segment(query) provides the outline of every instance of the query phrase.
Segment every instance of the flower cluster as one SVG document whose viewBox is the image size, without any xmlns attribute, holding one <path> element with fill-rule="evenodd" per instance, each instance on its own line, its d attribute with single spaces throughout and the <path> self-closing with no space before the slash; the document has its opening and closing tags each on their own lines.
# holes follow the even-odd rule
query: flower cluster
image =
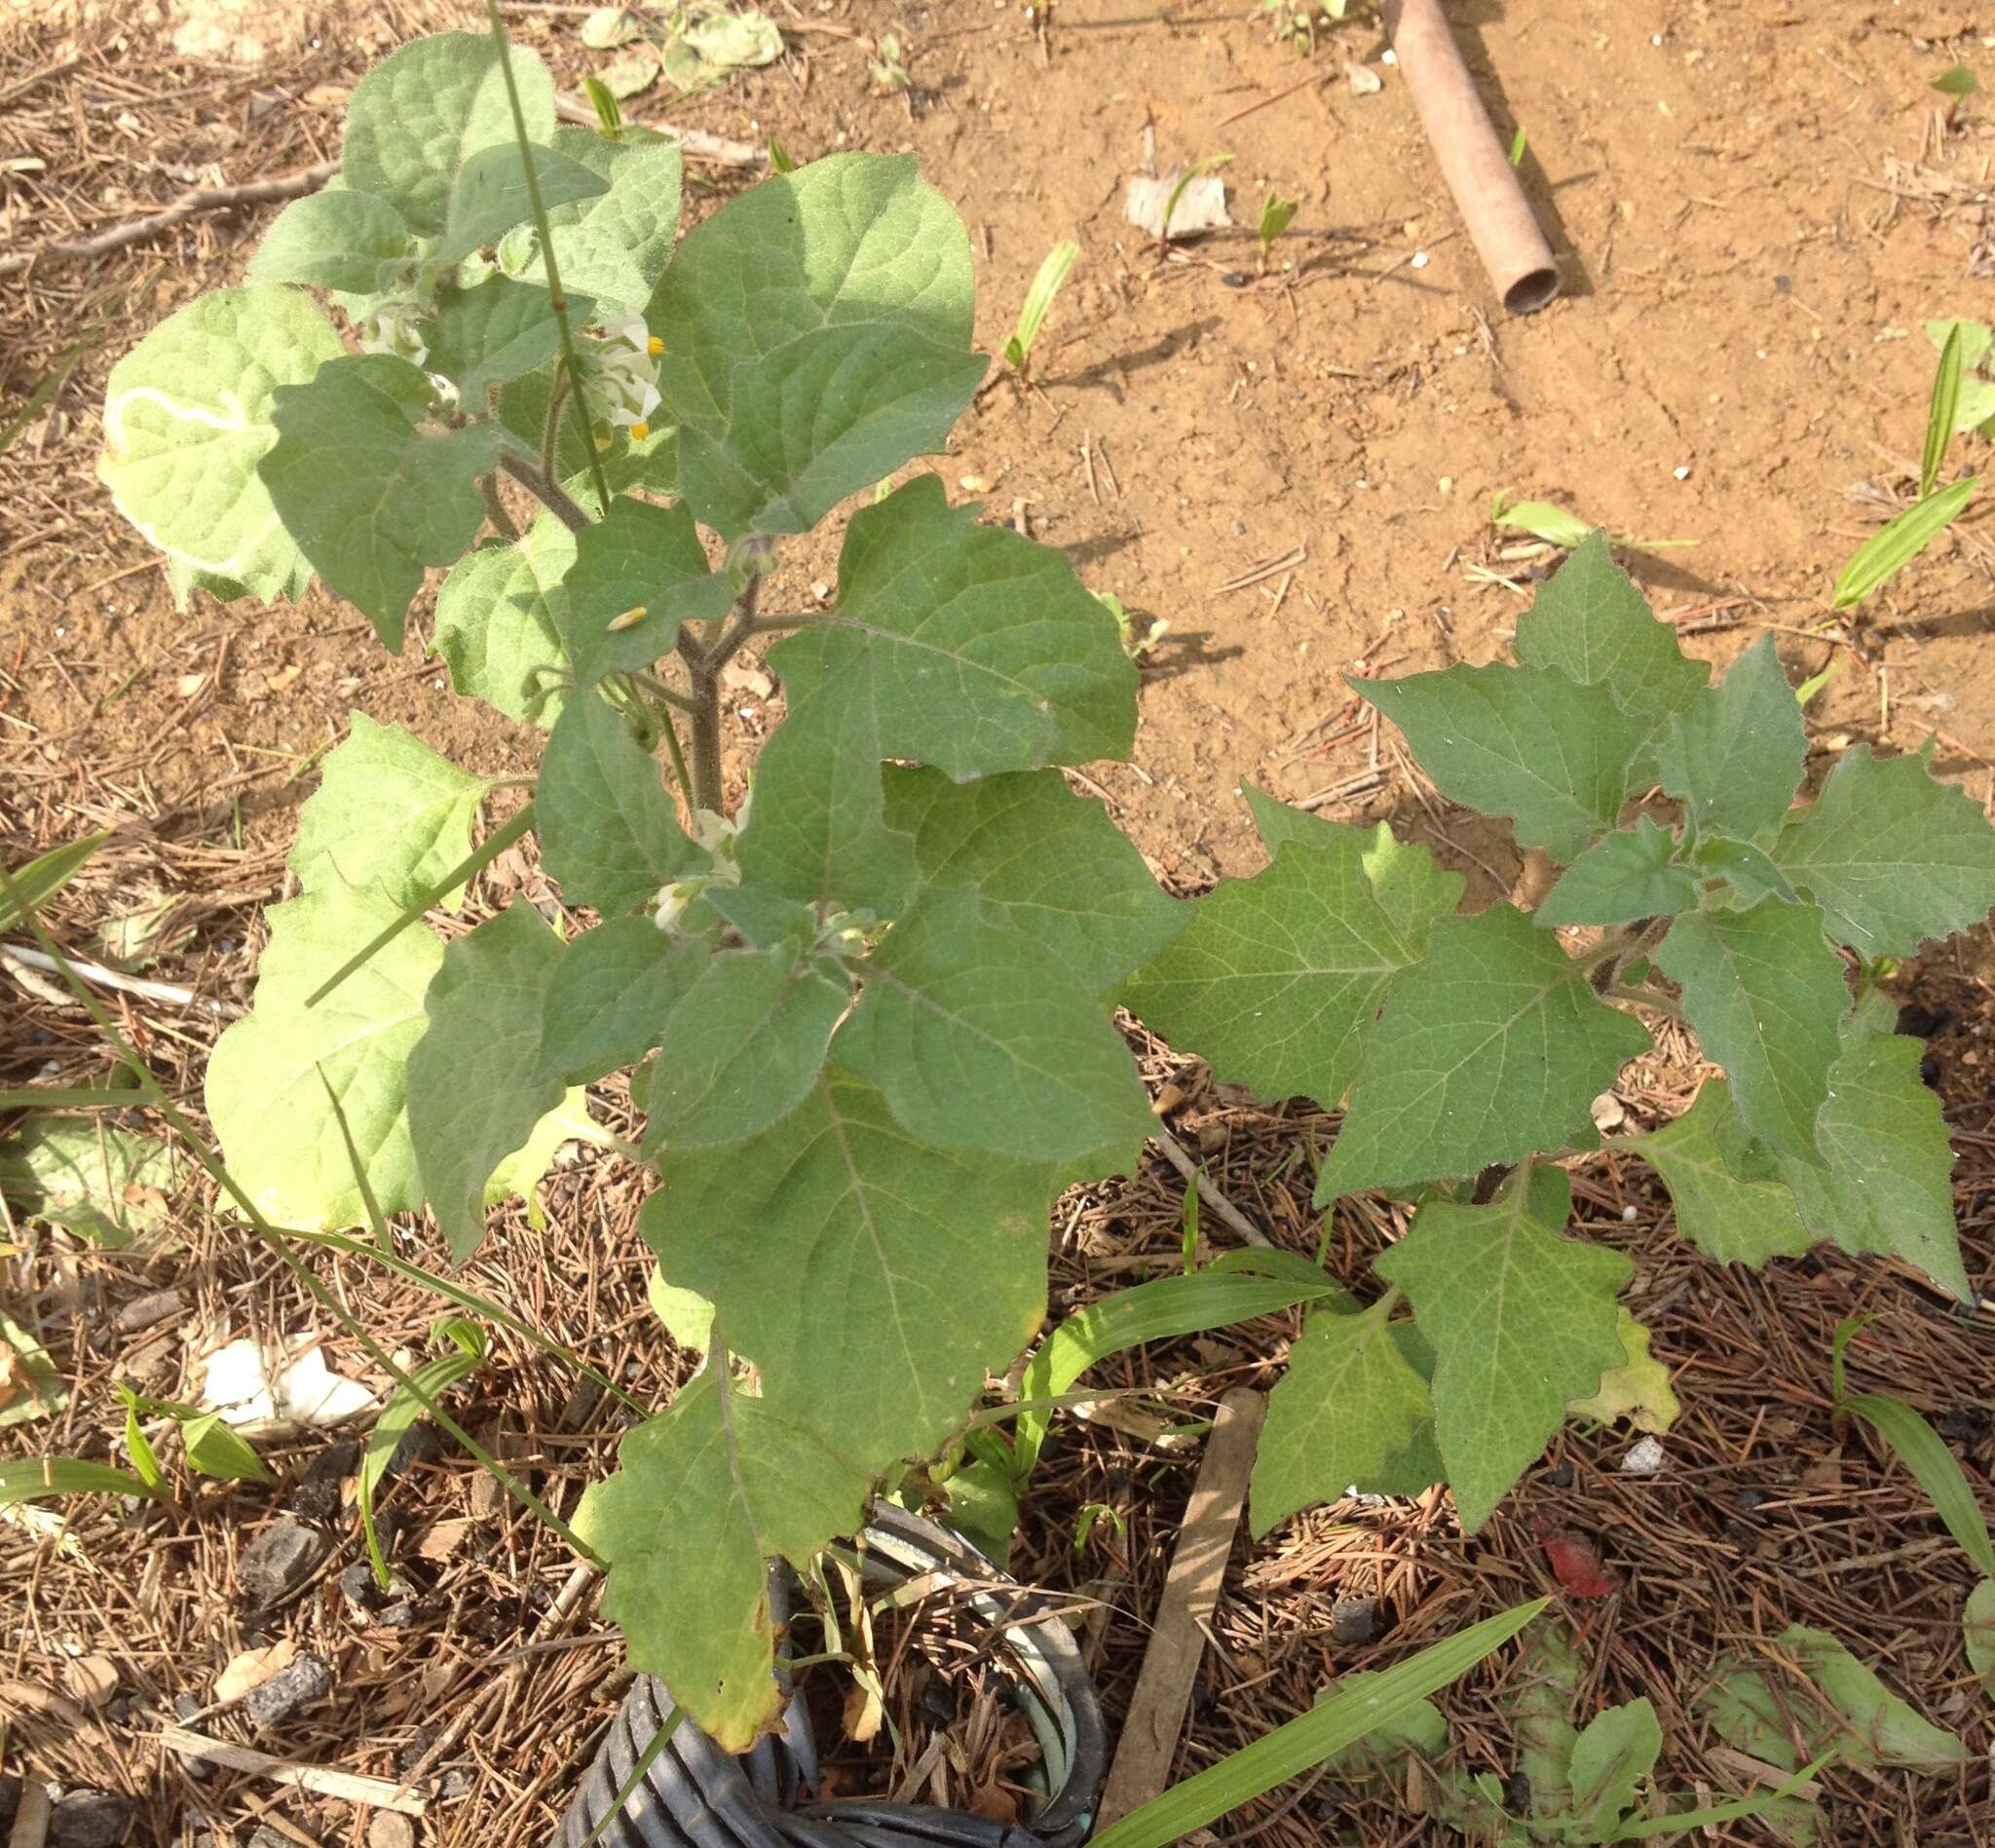
<svg viewBox="0 0 1995 1848">
<path fill-rule="evenodd" d="M 643 441 L 651 433 L 650 419 L 660 403 L 658 361 L 664 344 L 650 332 L 641 314 L 629 310 L 603 318 L 597 338 L 583 348 L 591 427 L 600 445 L 609 441 L 607 425 L 626 429 L 632 440 Z"/>
</svg>

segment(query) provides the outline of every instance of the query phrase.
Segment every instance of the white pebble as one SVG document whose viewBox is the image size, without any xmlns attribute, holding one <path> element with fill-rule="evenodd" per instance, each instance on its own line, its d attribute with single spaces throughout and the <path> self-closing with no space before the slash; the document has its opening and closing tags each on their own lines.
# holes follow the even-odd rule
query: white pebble
<svg viewBox="0 0 1995 1848">
<path fill-rule="evenodd" d="M 1634 1445 L 1621 1461 L 1620 1473 L 1642 1476 L 1654 1475 L 1662 1469 L 1666 1460 L 1665 1449 L 1655 1436 L 1644 1436 Z"/>
<path fill-rule="evenodd" d="M 1675 478 L 1679 481 L 1687 480 L 1692 471 L 1688 465 L 1679 465 L 1673 471 Z"/>
</svg>

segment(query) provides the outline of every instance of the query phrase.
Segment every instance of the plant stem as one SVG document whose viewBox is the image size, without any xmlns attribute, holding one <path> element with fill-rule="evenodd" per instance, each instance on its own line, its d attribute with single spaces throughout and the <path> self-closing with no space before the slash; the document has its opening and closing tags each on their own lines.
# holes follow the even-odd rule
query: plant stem
<svg viewBox="0 0 1995 1848">
<path fill-rule="evenodd" d="M 1684 1019 L 1680 1005 L 1672 998 L 1647 988 L 1630 988 L 1617 984 L 1608 988 L 1602 997 L 1605 1000 L 1638 1004 L 1678 1020 Z"/>
<path fill-rule="evenodd" d="M 719 814 L 724 814 L 718 669 L 701 660 L 697 665 L 689 663 L 693 708 L 689 723 L 693 807 Z"/>
<path fill-rule="evenodd" d="M 676 725 L 667 713 L 664 720 L 663 735 L 673 771 L 690 819 L 696 807 L 687 760 L 677 733 Z"/>
<path fill-rule="evenodd" d="M 509 43 L 495 0 L 486 0 L 486 11 L 508 101 L 532 216 L 538 237 L 566 370 L 579 400 L 584 396 L 580 361 L 571 329 L 550 231 L 516 82 L 509 57 Z M 607 515 L 611 498 L 601 460 L 590 443 L 589 466 L 601 511 Z"/>
<path fill-rule="evenodd" d="M 551 480 L 558 478 L 558 448 L 562 414 L 565 404 L 569 382 L 569 374 L 564 370 L 556 373 L 552 382 L 544 428 L 541 454 L 542 471 Z"/>
<path fill-rule="evenodd" d="M 501 450 L 499 457 L 499 468 L 527 489 L 572 532 L 580 533 L 592 524 L 590 517 L 562 488 L 524 457 L 511 450 Z"/>
<path fill-rule="evenodd" d="M 655 673 L 640 670 L 632 674 L 632 679 L 649 694 L 667 705 L 689 716 L 695 712 L 696 706 L 692 698 L 667 683 Z"/>
<path fill-rule="evenodd" d="M 516 525 L 505 507 L 494 474 L 480 476 L 478 484 L 488 518 L 495 530 L 509 543 L 516 543 L 521 536 Z"/>
</svg>

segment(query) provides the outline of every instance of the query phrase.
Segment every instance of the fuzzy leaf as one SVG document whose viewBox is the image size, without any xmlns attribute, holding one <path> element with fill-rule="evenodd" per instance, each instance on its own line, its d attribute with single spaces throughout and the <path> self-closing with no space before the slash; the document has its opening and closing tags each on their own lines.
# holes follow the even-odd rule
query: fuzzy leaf
<svg viewBox="0 0 1995 1848">
<path fill-rule="evenodd" d="M 1634 827 L 1609 834 L 1578 855 L 1532 917 L 1542 926 L 1581 924 L 1613 924 L 1684 911 L 1698 902 L 1698 882 L 1688 868 L 1673 863 L 1675 838 L 1645 814 L 1638 817 Z"/>
<path fill-rule="evenodd" d="M 174 563 L 177 581 L 206 586 L 225 599 L 247 594 L 266 601 L 302 595 L 313 568 L 280 517 L 258 468 L 279 438 L 274 416 L 277 391 L 301 386 L 346 352 L 336 332 L 308 295 L 289 286 L 268 285 L 206 292 L 155 328 L 110 371 L 103 412 L 105 450 L 97 469 L 122 513 Z"/>
<path fill-rule="evenodd" d="M 1771 893 L 1788 902 L 1797 902 L 1797 895 L 1789 882 L 1769 854 L 1757 846 L 1715 835 L 1705 835 L 1698 843 L 1691 857 L 1700 874 L 1720 876 L 1739 896 L 1749 904 Z"/>
<path fill-rule="evenodd" d="M 546 989 L 537 1078 L 585 1084 L 639 1059 L 660 1041 L 670 1010 L 705 968 L 711 946 L 667 935 L 648 917 L 610 919 L 568 944 Z"/>
<path fill-rule="evenodd" d="M 663 1027 L 663 1053 L 652 1085 L 645 1153 L 656 1160 L 659 1150 L 738 1143 L 793 1110 L 817 1078 L 834 1030 L 850 1001 L 850 984 L 834 964 L 808 954 L 793 940 L 767 948 L 722 952 L 713 958 L 680 996 Z"/>
<path fill-rule="evenodd" d="M 1639 789 L 1653 779 L 1656 750 L 1668 734 L 1671 718 L 1689 704 L 1708 682 L 1708 667 L 1683 656 L 1674 626 L 1658 621 L 1629 576 L 1614 564 L 1605 535 L 1596 532 L 1584 541 L 1540 592 L 1531 610 L 1519 622 L 1515 646 L 1518 660 L 1528 667 L 1558 670 L 1582 687 L 1601 689 L 1607 698 L 1633 721 L 1637 745 L 1629 770 L 1629 788 Z"/>
<path fill-rule="evenodd" d="M 1073 793 L 1052 769 L 987 777 L 967 784 L 954 783 L 940 772 L 888 765 L 885 771 L 885 815 L 889 826 L 913 836 L 922 877 L 926 886 L 972 889 L 982 897 L 984 914 L 1035 939 L 1046 960 L 1091 993 L 1100 993 L 1162 948 L 1190 923 L 1190 909 L 1164 896 L 1134 847 L 1118 832 L 1099 803 Z"/>
<path fill-rule="evenodd" d="M 428 351 L 425 367 L 455 382 L 467 414 L 477 415 L 485 409 L 487 388 L 515 380 L 549 362 L 558 351 L 559 327 L 546 288 L 494 273 L 471 289 L 446 289 L 433 318 L 425 324 Z M 566 297 L 572 321 L 580 325 L 593 312 L 593 302 L 571 291 Z"/>
<path fill-rule="evenodd" d="M 1346 677 L 1346 683 L 1398 726 L 1442 793 L 1465 806 L 1512 818 L 1521 844 L 1543 846 L 1557 861 L 1571 861 L 1604 829 L 1612 826 L 1631 790 L 1630 767 L 1643 746 L 1639 725 L 1609 698 L 1594 696 L 1558 669 L 1499 665 L 1460 666 L 1378 682 Z"/>
<path fill-rule="evenodd" d="M 1659 1435 L 1666 1433 L 1680 1414 L 1681 1407 L 1671 1385 L 1669 1367 L 1652 1358 L 1649 1332 L 1624 1307 L 1619 1312 L 1618 1332 L 1625 1351 L 1625 1361 L 1603 1374 L 1597 1390 L 1584 1398 L 1574 1400 L 1567 1408 L 1568 1416 L 1608 1424 L 1625 1417 L 1635 1429 Z"/>
<path fill-rule="evenodd" d="M 320 787 L 304 805 L 287 864 L 305 889 L 378 887 L 399 906 L 409 904 L 468 857 L 473 821 L 488 787 L 401 728 L 380 725 L 357 710 L 350 715 L 350 735 L 324 758 Z M 444 899 L 452 909 L 463 902 L 462 886 Z"/>
<path fill-rule="evenodd" d="M 1551 935 L 1508 905 L 1434 924 L 1428 958 L 1394 980 L 1357 1075 L 1344 1124 L 1319 1176 L 1318 1204 L 1362 1188 L 1414 1186 L 1562 1147 L 1596 1148 L 1590 1104 L 1650 1041 L 1638 1022 L 1600 1002 Z"/>
<path fill-rule="evenodd" d="M 568 904 L 591 906 L 610 919 L 651 900 L 660 887 L 704 864 L 705 856 L 681 830 L 657 761 L 636 742 L 624 718 L 595 695 L 572 698 L 550 735 L 536 794 L 536 810 L 546 870 L 559 882 Z"/>
<path fill-rule="evenodd" d="M 410 257 L 411 239 L 400 213 L 385 199 L 335 189 L 299 199 L 287 205 L 266 231 L 245 274 L 247 283 L 304 283 L 359 296 L 388 291 Z"/>
<path fill-rule="evenodd" d="M 451 32 L 413 41 L 370 68 L 356 87 L 348 107 L 341 169 L 348 189 L 388 200 L 416 232 L 431 236 L 442 232 L 461 170 L 480 150 L 512 145 L 514 131 L 499 51 L 486 33 Z M 513 47 L 509 57 L 530 140 L 545 143 L 554 131 L 553 82 L 539 57 Z"/>
<path fill-rule="evenodd" d="M 1725 1078 L 1707 1078 L 1690 1110 L 1661 1129 L 1626 1143 L 1661 1175 L 1673 1197 L 1678 1233 L 1715 1260 L 1761 1266 L 1772 1257 L 1792 1257 L 1805 1253 L 1817 1238 L 1801 1219 L 1792 1192 L 1780 1181 L 1749 1179 L 1735 1172 L 1727 1160 L 1726 1144 L 1744 1136 Z"/>
<path fill-rule="evenodd" d="M 682 504 L 665 509 L 624 495 L 613 500 L 608 515 L 575 537 L 575 561 L 565 580 L 565 609 L 560 620 L 581 682 L 592 681 L 603 673 L 647 667 L 672 649 L 682 620 L 714 620 L 726 614 L 734 597 L 728 574 L 710 572 L 693 517 Z M 644 619 L 615 631 L 609 626 L 641 607 Z"/>
<path fill-rule="evenodd" d="M 1272 1100 L 1302 1094 L 1335 1107 L 1358 1069 L 1361 1042 L 1393 977 L 1421 959 L 1375 901 L 1363 865 L 1368 834 L 1348 828 L 1317 847 L 1284 846 L 1266 870 L 1248 880 L 1226 881 L 1197 904 L 1191 927 L 1124 986 L 1119 999 L 1175 1046 L 1204 1054 L 1222 1080 L 1240 1083 Z"/>
<path fill-rule="evenodd" d="M 682 154 L 678 140 L 628 127 L 615 142 L 590 130 L 565 127 L 554 132 L 553 148 L 598 172 L 608 182 L 608 191 L 599 198 L 548 211 L 563 286 L 583 291 L 621 311 L 641 311 L 672 257 L 681 208 Z"/>
<path fill-rule="evenodd" d="M 1946 936 L 1981 922 L 1995 905 L 1995 829 L 1964 789 L 1935 780 L 1920 756 L 1877 760 L 1866 745 L 1855 745 L 1839 758 L 1817 802 L 1787 823 L 1772 853 L 1787 876 L 1824 908 L 1832 935 L 1866 958 L 1912 955 L 1929 938 Z"/>
<path fill-rule="evenodd" d="M 1828 1090 L 1828 1070 L 1838 1053 L 1837 1022 L 1851 1005 L 1842 961 L 1824 939 L 1820 911 L 1768 896 L 1745 911 L 1692 913 L 1676 919 L 1654 957 L 1658 967 L 1683 990 L 1683 1007 L 1707 1057 L 1721 1066 L 1731 1080 L 1736 1106 L 1750 1132 L 1784 1152 L 1809 1162 L 1814 1159 L 1816 1117 Z"/>
<path fill-rule="evenodd" d="M 1660 758 L 1660 779 L 1665 790 L 1684 803 L 1686 819 L 1699 833 L 1715 832 L 1747 839 L 1779 823 L 1800 783 L 1806 752 L 1805 729 L 1800 710 L 1769 633 L 1739 659 L 1715 687 L 1702 688 L 1688 704 L 1673 716 Z"/>
<path fill-rule="evenodd" d="M 410 1056 L 407 1075 L 409 1131 L 424 1188 L 456 1262 L 465 1262 L 482 1239 L 488 1184 L 508 1156 L 535 1138 L 536 1127 L 563 1103 L 561 1084 L 538 1079 L 545 999 L 563 953 L 560 941 L 528 902 L 520 899 L 450 945 L 427 996 L 428 1030 Z M 529 1190 L 537 1175 L 510 1177 L 518 1190 Z"/>
<path fill-rule="evenodd" d="M 452 564 L 469 547 L 485 516 L 475 480 L 494 466 L 501 438 L 492 424 L 425 432 L 416 425 L 429 409 L 431 388 L 422 372 L 398 357 L 363 353 L 328 360 L 307 384 L 279 386 L 273 396 L 278 441 L 257 467 L 272 503 L 301 550 L 329 585 L 367 616 L 390 650 L 399 651 L 405 614 L 428 566 Z"/>
<path fill-rule="evenodd" d="M 1376 1273 L 1405 1292 L 1436 1357 L 1432 1387 L 1439 1447 L 1466 1531 L 1477 1530 L 1562 1420 L 1570 1401 L 1592 1391 L 1625 1358 L 1614 1295 L 1634 1272 L 1626 1256 L 1559 1236 L 1570 1207 L 1570 1180 L 1557 1168 L 1532 1168 L 1523 1186 L 1517 1176 L 1493 1204 L 1477 1208 L 1435 1202 L 1420 1208 L 1407 1236 L 1375 1261 Z"/>
<path fill-rule="evenodd" d="M 230 1169 L 261 1212 L 278 1225 L 333 1229 L 366 1223 L 367 1211 L 326 1086 L 337 1098 L 375 1200 L 384 1215 L 415 1210 L 423 1200 L 408 1132 L 406 1061 L 427 1028 L 423 999 L 445 955 L 435 936 L 419 924 L 399 930 L 378 953 L 314 1008 L 304 999 L 359 946 L 400 916 L 402 904 L 378 886 L 351 889 L 327 876 L 319 888 L 265 913 L 271 935 L 261 961 L 252 1012 L 224 1032 L 208 1061 L 206 1103 Z"/>
<path fill-rule="evenodd" d="M 1653 1770 L 1663 1744 L 1661 1728 L 1651 1703 L 1643 1697 L 1602 1711 L 1582 1731 L 1572 1747 L 1568 1776 L 1573 1819 L 1600 1831 L 1599 1839 L 1614 1839 L 1612 1832 L 1623 1819 L 1639 1808 L 1639 1788 Z"/>
<path fill-rule="evenodd" d="M 942 1147 L 1063 1162 L 1111 1149 L 1131 1159 L 1153 1122 L 1126 1047 L 1104 1007 L 1068 975 L 1049 965 L 1035 940 L 985 916 L 974 893 L 937 889 L 924 892 L 865 966 L 862 999 L 837 1036 L 835 1062 L 881 1087 L 899 1121 L 914 1135 Z"/>
<path fill-rule="evenodd" d="M 1960 1766 L 1970 1762 L 1971 1754 L 1961 1740 L 1924 1720 L 1902 1700 L 1889 1691 L 1872 1672 L 1830 1633 L 1796 1624 L 1784 1631 L 1778 1641 L 1844 1719 L 1848 1729 L 1836 1732 L 1835 1741 L 1844 1752 L 1860 1760 L 1926 1769 Z"/>
<path fill-rule="evenodd" d="M 483 246 L 496 244 L 508 231 L 533 217 L 524 163 L 515 140 L 471 152 L 453 177 L 444 229 L 432 251 L 433 262 L 453 264 Z M 608 183 L 586 166 L 549 147 L 535 147 L 532 157 L 543 204 L 549 210 L 598 197 L 608 191 Z"/>
<path fill-rule="evenodd" d="M 575 537 L 550 513 L 543 512 L 519 542 L 484 546 L 467 555 L 451 572 L 438 592 L 433 649 L 447 660 L 454 690 L 479 698 L 510 718 L 551 726 L 564 706 L 564 694 L 547 680 L 569 664 L 560 635 L 567 598 L 562 580 L 575 556 Z"/>
<path fill-rule="evenodd" d="M 1389 1300 L 1383 1299 L 1363 1313 L 1315 1312 L 1290 1350 L 1287 1372 L 1270 1395 L 1265 1427 L 1252 1473 L 1252 1527 L 1257 1539 L 1300 1508 L 1342 1497 L 1348 1487 L 1374 1479 L 1405 1452 L 1435 1413 L 1426 1382 L 1408 1362 L 1388 1323 Z"/>
</svg>

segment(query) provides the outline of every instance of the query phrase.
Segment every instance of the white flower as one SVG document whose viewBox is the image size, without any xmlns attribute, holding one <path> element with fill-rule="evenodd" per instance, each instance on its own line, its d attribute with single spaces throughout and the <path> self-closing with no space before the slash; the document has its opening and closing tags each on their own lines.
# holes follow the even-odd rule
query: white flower
<svg viewBox="0 0 1995 1848">
<path fill-rule="evenodd" d="M 358 329 L 358 342 L 363 352 L 393 354 L 420 366 L 427 357 L 428 349 L 418 327 L 426 313 L 421 304 L 411 299 L 397 299 L 384 303 L 361 320 Z"/>
<path fill-rule="evenodd" d="M 661 402 L 658 385 L 658 358 L 663 352 L 662 342 L 651 334 L 640 313 L 626 311 L 606 316 L 599 325 L 600 337 L 583 348 L 587 356 L 591 422 L 627 429 L 635 441 L 650 435 L 650 420 Z"/>
</svg>

